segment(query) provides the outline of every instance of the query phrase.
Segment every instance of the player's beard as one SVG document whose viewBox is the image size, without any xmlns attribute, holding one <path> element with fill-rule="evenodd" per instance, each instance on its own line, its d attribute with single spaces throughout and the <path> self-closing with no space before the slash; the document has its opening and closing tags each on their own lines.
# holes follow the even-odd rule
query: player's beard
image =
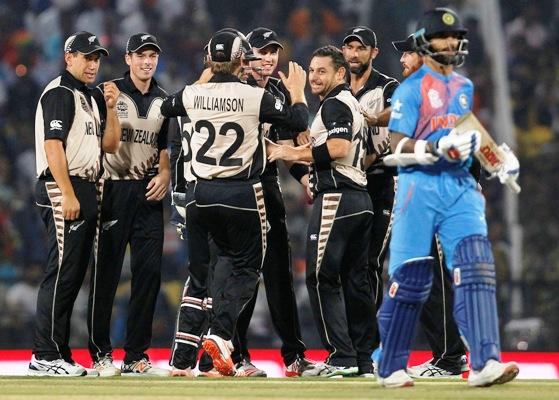
<svg viewBox="0 0 559 400">
<path fill-rule="evenodd" d="M 365 63 L 359 63 L 361 64 L 357 67 L 350 67 L 350 72 L 358 76 L 362 76 L 368 69 L 370 65 L 370 61 L 369 61 Z"/>
</svg>

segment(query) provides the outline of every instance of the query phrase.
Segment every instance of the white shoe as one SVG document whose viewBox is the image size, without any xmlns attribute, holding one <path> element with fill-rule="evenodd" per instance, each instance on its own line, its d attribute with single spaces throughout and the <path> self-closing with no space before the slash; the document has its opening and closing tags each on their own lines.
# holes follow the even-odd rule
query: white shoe
<svg viewBox="0 0 559 400">
<path fill-rule="evenodd" d="M 69 364 L 71 364 L 78 367 L 82 367 L 86 372 L 86 377 L 99 377 L 100 375 L 98 371 L 96 369 L 92 368 L 88 368 L 74 361 L 73 361 Z"/>
<path fill-rule="evenodd" d="M 171 370 L 156 367 L 155 368 L 147 358 L 142 358 L 141 360 L 129 363 L 123 363 L 121 367 L 121 376 L 149 376 L 153 377 L 156 376 L 165 377 L 170 376 Z"/>
<path fill-rule="evenodd" d="M 407 368 L 407 374 L 413 378 L 461 378 L 462 371 L 451 371 L 437 366 L 433 359 L 426 362 L 425 363 Z"/>
<path fill-rule="evenodd" d="M 378 380 L 379 384 L 384 387 L 391 388 L 406 387 L 413 386 L 414 382 L 412 378 L 408 375 L 404 369 L 402 369 L 394 372 L 389 376 L 385 378 L 379 377 Z"/>
<path fill-rule="evenodd" d="M 469 386 L 486 387 L 496 384 L 503 384 L 512 380 L 519 374 L 519 368 L 517 362 L 512 362 L 502 363 L 492 359 L 489 359 L 481 371 L 471 371 L 468 378 L 468 382 Z"/>
<path fill-rule="evenodd" d="M 97 371 L 100 377 L 120 376 L 122 371 L 113 364 L 113 360 L 111 356 L 104 356 L 93 363 L 93 369 Z"/>
<path fill-rule="evenodd" d="M 206 337 L 202 344 L 204 349 L 212 359 L 214 367 L 221 375 L 228 376 L 233 376 L 235 373 L 235 368 L 231 356 L 233 348 L 231 341 L 227 341 L 216 335 L 211 334 L 206 336 Z"/>
<path fill-rule="evenodd" d="M 75 377 L 86 376 L 87 372 L 82 366 L 71 364 L 62 359 L 52 360 L 54 361 L 41 360 L 37 360 L 33 354 L 28 369 L 28 376 L 43 376 L 66 377 Z"/>
<path fill-rule="evenodd" d="M 358 367 L 346 367 L 336 366 L 325 363 L 315 363 L 313 368 L 306 371 L 301 376 L 308 377 L 317 377 L 338 378 L 342 378 L 345 376 L 355 376 L 358 372 Z"/>
<path fill-rule="evenodd" d="M 250 360 L 245 358 L 235 365 L 235 377 L 267 377 L 267 373 L 263 370 L 260 369 L 253 364 L 252 364 Z"/>
</svg>

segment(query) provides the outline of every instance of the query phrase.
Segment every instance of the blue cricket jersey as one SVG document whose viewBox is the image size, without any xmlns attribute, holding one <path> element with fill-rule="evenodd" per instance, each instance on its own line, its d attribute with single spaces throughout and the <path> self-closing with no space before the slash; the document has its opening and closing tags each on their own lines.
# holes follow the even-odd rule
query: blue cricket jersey
<svg viewBox="0 0 559 400">
<path fill-rule="evenodd" d="M 392 112 L 388 127 L 390 131 L 400 133 L 417 140 L 436 141 L 443 136 L 447 135 L 460 117 L 472 109 L 473 97 L 473 83 L 467 78 L 455 72 L 447 76 L 434 71 L 425 64 L 400 84 L 392 96 Z M 417 166 L 399 167 L 400 171 L 411 171 L 415 170 L 434 171 L 458 168 L 467 170 L 471 163 L 471 157 L 464 162 L 452 163 L 448 162 L 443 158 L 434 165 L 430 166 Z"/>
</svg>

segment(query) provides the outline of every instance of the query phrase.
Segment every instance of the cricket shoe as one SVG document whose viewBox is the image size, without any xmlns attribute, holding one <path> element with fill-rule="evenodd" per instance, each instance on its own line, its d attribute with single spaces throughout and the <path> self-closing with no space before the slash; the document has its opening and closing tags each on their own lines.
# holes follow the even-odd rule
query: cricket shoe
<svg viewBox="0 0 559 400">
<path fill-rule="evenodd" d="M 211 334 L 206 336 L 206 337 L 202 344 L 204 349 L 212 359 L 214 367 L 224 376 L 233 376 L 235 373 L 235 368 L 231 356 L 233 348 L 231 341 L 227 341 L 216 335 Z"/>
<path fill-rule="evenodd" d="M 111 356 L 105 356 L 100 358 L 92 364 L 93 369 L 97 371 L 99 376 L 102 377 L 120 376 L 122 371 L 113 364 L 113 360 Z"/>
<path fill-rule="evenodd" d="M 392 374 L 385 378 L 379 376 L 378 379 L 379 384 L 383 387 L 391 388 L 408 387 L 413 386 L 414 382 L 412 378 L 408 375 L 404 369 L 393 372 Z"/>
<path fill-rule="evenodd" d="M 502 363 L 492 359 L 489 359 L 481 371 L 470 371 L 468 379 L 468 385 L 479 387 L 487 387 L 496 384 L 503 384 L 512 380 L 519 374 L 519 365 L 515 362 Z"/>
<path fill-rule="evenodd" d="M 123 362 L 121 369 L 121 376 L 132 377 L 132 376 L 161 377 L 165 377 L 170 375 L 170 370 L 161 368 L 154 367 L 148 359 L 144 357 L 140 360 L 127 363 Z"/>
<path fill-rule="evenodd" d="M 267 373 L 265 371 L 258 368 L 253 364 L 251 362 L 248 358 L 245 358 L 235 365 L 235 369 L 236 371 L 234 377 L 267 377 Z"/>
<path fill-rule="evenodd" d="M 86 376 L 87 372 L 82 366 L 71 364 L 62 359 L 59 359 L 50 361 L 44 360 L 37 360 L 33 354 L 30 362 L 27 375 L 32 376 L 42 376 L 65 377 L 75 377 Z"/>
<path fill-rule="evenodd" d="M 303 376 L 308 377 L 317 377 L 336 378 L 340 378 L 352 376 L 356 375 L 358 372 L 358 367 L 350 367 L 336 366 L 325 363 L 316 363 L 314 368 L 311 370 L 307 370 Z"/>
<path fill-rule="evenodd" d="M 285 374 L 286 377 L 313 376 L 317 376 L 316 370 L 318 367 L 318 363 L 307 359 L 303 357 L 297 356 L 295 360 L 291 364 L 286 367 Z"/>
<path fill-rule="evenodd" d="M 437 365 L 439 360 L 430 359 L 425 363 L 407 368 L 407 374 L 413 378 L 461 378 L 463 372 L 467 372 L 469 369 L 466 361 L 465 365 L 461 362 L 456 368 L 448 369 L 441 367 Z"/>
<path fill-rule="evenodd" d="M 96 369 L 92 368 L 88 368 L 72 360 L 68 362 L 70 363 L 70 364 L 75 366 L 84 368 L 86 372 L 86 374 L 85 376 L 89 378 L 95 377 L 99 377 L 101 375 L 100 374 Z"/>
<path fill-rule="evenodd" d="M 194 373 L 190 367 L 184 369 L 176 368 L 178 367 L 173 367 L 171 371 L 171 376 L 174 377 L 193 378 L 195 377 Z"/>
</svg>

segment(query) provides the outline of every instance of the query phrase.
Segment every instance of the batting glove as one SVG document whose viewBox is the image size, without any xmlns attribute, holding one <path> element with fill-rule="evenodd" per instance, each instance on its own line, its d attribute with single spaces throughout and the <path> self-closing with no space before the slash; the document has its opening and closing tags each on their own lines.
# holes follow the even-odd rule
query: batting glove
<svg viewBox="0 0 559 400">
<path fill-rule="evenodd" d="M 495 172 L 488 177 L 493 178 L 497 177 L 502 184 L 509 184 L 517 181 L 519 174 L 519 160 L 505 142 L 499 146 L 503 150 L 505 157 L 504 161 L 498 171 Z"/>
<path fill-rule="evenodd" d="M 443 157 L 450 162 L 458 162 L 467 160 L 472 154 L 479 150 L 481 139 L 481 135 L 478 131 L 474 130 L 467 131 L 461 134 L 459 134 L 453 129 L 448 135 L 444 136 L 437 141 L 434 146 L 436 155 Z"/>
</svg>

